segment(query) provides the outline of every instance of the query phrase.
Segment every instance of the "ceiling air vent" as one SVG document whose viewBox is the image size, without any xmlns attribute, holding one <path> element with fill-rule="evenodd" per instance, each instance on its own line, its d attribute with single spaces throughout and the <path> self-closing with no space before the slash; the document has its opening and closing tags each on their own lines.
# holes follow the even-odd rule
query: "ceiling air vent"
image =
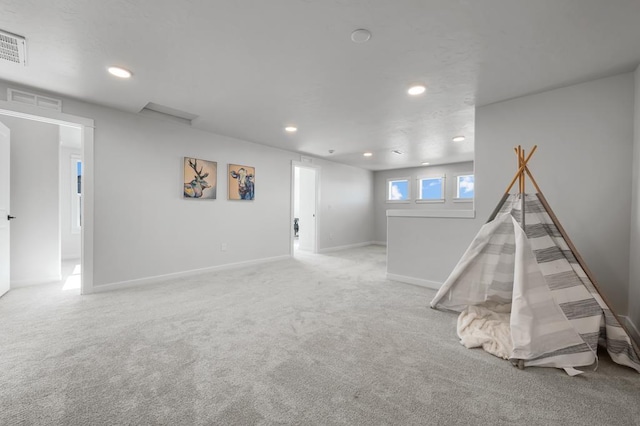
<svg viewBox="0 0 640 426">
<path fill-rule="evenodd" d="M 26 66 L 26 40 L 24 37 L 0 30 L 0 60 L 4 60 Z"/>
<path fill-rule="evenodd" d="M 186 124 L 191 125 L 194 119 L 198 118 L 198 115 L 190 113 L 176 109 L 151 102 L 150 102 L 139 112 L 146 115 L 153 116 L 160 118 L 170 119 L 176 121 Z"/>
</svg>

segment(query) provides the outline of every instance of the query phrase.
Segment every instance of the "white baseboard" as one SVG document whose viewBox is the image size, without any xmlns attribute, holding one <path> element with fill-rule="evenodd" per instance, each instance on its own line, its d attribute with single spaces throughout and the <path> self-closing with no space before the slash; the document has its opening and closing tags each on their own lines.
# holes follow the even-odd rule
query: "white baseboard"
<svg viewBox="0 0 640 426">
<path fill-rule="evenodd" d="M 387 246 L 387 242 L 385 241 L 372 241 L 371 243 L 372 245 Z"/>
<path fill-rule="evenodd" d="M 158 283 L 172 279 L 188 277 L 201 274 L 226 270 L 237 269 L 242 267 L 251 266 L 274 262 L 291 258 L 290 254 L 279 256 L 259 259 L 216 266 L 179 272 L 142 278 L 100 285 L 94 285 L 92 293 L 99 293 L 129 288 Z"/>
<path fill-rule="evenodd" d="M 371 241 L 367 241 L 369 242 L 365 242 L 347 245 L 331 247 L 322 249 L 317 252 L 319 253 L 327 253 L 345 250 L 373 245 L 375 243 Z"/>
<path fill-rule="evenodd" d="M 620 315 L 619 318 L 625 322 L 626 329 L 631 333 L 631 338 L 640 345 L 640 332 L 638 328 L 632 321 L 629 317 L 624 315 Z"/>
<path fill-rule="evenodd" d="M 24 287 L 28 287 L 38 285 L 46 284 L 54 282 L 58 282 L 62 280 L 61 275 L 58 275 L 45 278 L 32 280 L 16 280 L 18 281 L 12 280 L 10 283 L 10 288 L 12 289 Z"/>
<path fill-rule="evenodd" d="M 395 274 L 387 273 L 386 275 L 388 279 L 392 280 L 424 287 L 435 290 L 439 290 L 443 283 L 429 280 L 421 279 L 413 277 L 399 275 Z"/>
</svg>

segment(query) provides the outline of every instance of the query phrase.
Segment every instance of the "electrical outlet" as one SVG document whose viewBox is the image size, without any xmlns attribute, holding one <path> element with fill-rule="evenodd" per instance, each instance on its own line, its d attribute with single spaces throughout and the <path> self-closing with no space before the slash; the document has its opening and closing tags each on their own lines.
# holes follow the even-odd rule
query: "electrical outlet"
<svg viewBox="0 0 640 426">
<path fill-rule="evenodd" d="M 227 243 L 221 243 L 221 244 L 220 248 L 222 252 L 226 252 L 227 250 Z"/>
</svg>

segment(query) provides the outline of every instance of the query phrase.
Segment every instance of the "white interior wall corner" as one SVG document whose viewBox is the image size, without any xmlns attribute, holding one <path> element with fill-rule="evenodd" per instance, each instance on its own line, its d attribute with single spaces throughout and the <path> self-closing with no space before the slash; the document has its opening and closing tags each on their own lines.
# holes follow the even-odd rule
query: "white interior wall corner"
<svg viewBox="0 0 640 426">
<path fill-rule="evenodd" d="M 636 330 L 640 329 L 640 264 L 637 260 L 640 256 L 640 66 L 638 66 L 634 74 L 634 123 L 632 187 L 631 207 L 629 269 L 628 318 L 630 322 Z"/>
</svg>

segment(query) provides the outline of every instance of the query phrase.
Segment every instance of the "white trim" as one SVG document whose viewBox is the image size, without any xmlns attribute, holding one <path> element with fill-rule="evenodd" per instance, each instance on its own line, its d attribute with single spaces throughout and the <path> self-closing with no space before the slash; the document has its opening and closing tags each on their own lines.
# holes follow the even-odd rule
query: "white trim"
<svg viewBox="0 0 640 426">
<path fill-rule="evenodd" d="M 386 179 L 385 194 L 385 199 L 387 203 L 410 203 L 413 199 L 412 195 L 412 191 L 411 176 L 407 177 L 402 177 L 390 178 Z M 390 183 L 397 181 L 407 181 L 407 194 L 408 198 L 404 200 L 390 200 L 389 195 Z"/>
<path fill-rule="evenodd" d="M 375 244 L 374 242 L 370 241 L 366 242 L 364 242 L 346 245 L 330 247 L 319 250 L 319 253 L 323 253 L 321 254 L 335 252 L 345 250 L 362 247 L 373 245 Z"/>
<path fill-rule="evenodd" d="M 386 217 L 414 217 L 437 218 L 475 218 L 475 210 L 419 210 L 415 209 L 411 210 L 386 210 Z"/>
<path fill-rule="evenodd" d="M 640 332 L 638 328 L 632 321 L 630 317 L 625 315 L 620 315 L 619 317 L 623 320 L 624 320 L 626 327 L 630 332 L 631 334 L 631 338 L 636 342 L 640 344 Z"/>
<path fill-rule="evenodd" d="M 31 105 L 24 104 L 0 100 L 0 115 L 5 115 L 18 118 L 29 119 L 51 124 L 75 127 L 94 127 L 94 120 L 89 118 L 77 116 L 51 110 L 42 109 Z"/>
<path fill-rule="evenodd" d="M 474 178 L 474 183 L 475 181 L 475 173 L 473 172 L 469 172 L 465 173 L 458 173 L 455 175 L 454 192 L 454 200 L 458 200 L 465 199 L 459 197 L 459 178 L 465 176 L 473 176 Z M 472 198 L 468 200 L 473 200 L 473 198 Z M 474 194 L 475 192 L 475 187 L 474 189 Z"/>
<path fill-rule="evenodd" d="M 99 293 L 129 288 L 152 284 L 155 284 L 169 280 L 188 277 L 212 272 L 216 272 L 226 270 L 237 269 L 248 266 L 253 266 L 290 259 L 291 255 L 283 255 L 272 257 L 259 259 L 234 263 L 219 265 L 210 267 L 172 273 L 136 279 L 106 284 L 93 286 L 93 293 Z"/>
<path fill-rule="evenodd" d="M 4 115 L 19 118 L 57 125 L 78 128 L 82 130 L 82 139 L 81 144 L 83 169 L 83 226 L 81 231 L 82 273 L 80 294 L 92 294 L 93 282 L 94 260 L 93 256 L 94 250 L 93 244 L 94 228 L 93 224 L 94 214 L 94 208 L 93 204 L 94 194 L 94 119 L 72 115 L 56 111 L 43 109 L 30 105 L 0 100 L 0 115 Z"/>
<path fill-rule="evenodd" d="M 417 204 L 430 204 L 445 203 L 445 199 L 418 199 L 414 201 Z"/>
<path fill-rule="evenodd" d="M 446 173 L 441 175 L 420 175 L 416 178 L 417 184 L 417 190 L 416 203 L 444 203 L 446 195 Z M 422 198 L 422 180 L 435 180 L 440 178 L 441 182 L 441 198 L 437 199 L 430 199 Z"/>
<path fill-rule="evenodd" d="M 62 281 L 62 275 L 56 275 L 45 278 L 27 280 L 11 281 L 10 284 L 10 289 L 13 289 L 33 286 L 53 283 Z"/>
<path fill-rule="evenodd" d="M 387 279 L 400 282 L 419 286 L 435 290 L 439 290 L 443 283 L 429 280 L 422 279 L 406 276 L 388 273 L 386 275 Z"/>
<path fill-rule="evenodd" d="M 385 246 L 385 247 L 387 246 L 387 242 L 385 241 L 372 241 L 371 244 L 374 245 Z"/>
<path fill-rule="evenodd" d="M 475 200 L 472 198 L 454 198 L 452 201 L 455 203 L 471 203 Z"/>
</svg>

